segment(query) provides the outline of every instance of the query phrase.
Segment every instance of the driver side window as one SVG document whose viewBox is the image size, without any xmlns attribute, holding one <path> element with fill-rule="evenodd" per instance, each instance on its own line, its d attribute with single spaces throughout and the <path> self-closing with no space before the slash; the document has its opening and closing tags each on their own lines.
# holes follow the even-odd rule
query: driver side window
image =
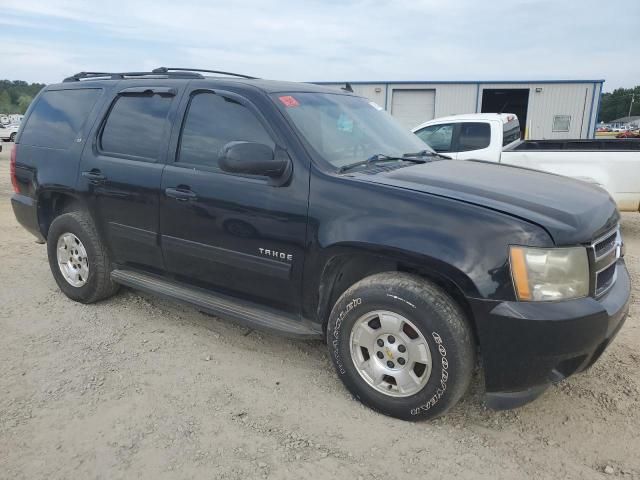
<svg viewBox="0 0 640 480">
<path fill-rule="evenodd" d="M 190 102 L 182 130 L 179 151 L 178 162 L 218 168 L 219 155 L 223 147 L 228 143 L 234 141 L 244 141 L 255 142 L 275 148 L 275 143 L 255 115 L 245 106 L 233 99 L 217 94 L 204 92 L 194 95 Z"/>
<path fill-rule="evenodd" d="M 440 124 L 428 126 L 416 132 L 417 136 L 430 146 L 437 152 L 450 152 L 453 136 L 454 127 L 453 124 Z"/>
</svg>

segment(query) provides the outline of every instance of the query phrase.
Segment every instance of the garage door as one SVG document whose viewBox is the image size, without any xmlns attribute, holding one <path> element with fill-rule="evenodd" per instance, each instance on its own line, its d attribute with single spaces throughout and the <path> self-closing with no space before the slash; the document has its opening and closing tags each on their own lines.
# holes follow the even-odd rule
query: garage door
<svg viewBox="0 0 640 480">
<path fill-rule="evenodd" d="M 418 125 L 434 118 L 435 106 L 435 90 L 403 90 L 395 89 L 392 93 L 392 99 L 391 114 L 405 127 L 409 130 Z"/>
</svg>

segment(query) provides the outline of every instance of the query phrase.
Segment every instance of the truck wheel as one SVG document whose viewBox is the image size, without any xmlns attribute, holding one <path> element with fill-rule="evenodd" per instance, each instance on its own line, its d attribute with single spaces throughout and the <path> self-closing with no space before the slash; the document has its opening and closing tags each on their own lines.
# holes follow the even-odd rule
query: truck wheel
<svg viewBox="0 0 640 480">
<path fill-rule="evenodd" d="M 10 143 L 11 142 L 15 142 L 16 134 L 16 132 L 12 132 L 9 138 Z"/>
<path fill-rule="evenodd" d="M 50 267 L 57 284 L 62 291 L 71 299 L 83 303 L 91 303 L 112 296 L 118 289 L 118 284 L 111 281 L 110 274 L 112 269 L 109 255 L 99 238 L 92 221 L 86 213 L 75 211 L 60 215 L 54 219 L 50 227 L 47 238 L 47 248 Z"/>
<path fill-rule="evenodd" d="M 437 286 L 416 276 L 395 272 L 372 275 L 356 283 L 339 298 L 331 313 L 327 329 L 327 343 L 333 363 L 340 378 L 352 394 L 364 404 L 384 414 L 406 420 L 428 419 L 441 415 L 458 402 L 468 388 L 475 364 L 474 343 L 471 329 L 459 305 Z"/>
</svg>

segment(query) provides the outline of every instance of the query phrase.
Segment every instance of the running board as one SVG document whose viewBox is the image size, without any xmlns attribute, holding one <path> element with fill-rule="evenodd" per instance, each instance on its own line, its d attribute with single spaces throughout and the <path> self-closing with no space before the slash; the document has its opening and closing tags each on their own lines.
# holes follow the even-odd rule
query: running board
<svg viewBox="0 0 640 480">
<path fill-rule="evenodd" d="M 200 288 L 190 286 L 155 275 L 132 270 L 116 269 L 111 272 L 111 277 L 114 282 L 150 293 L 155 294 L 185 303 L 212 314 L 230 318 L 248 327 L 276 333 L 284 336 L 303 339 L 322 338 L 322 333 L 312 328 L 293 317 L 288 317 L 246 302 L 240 302 L 233 298 L 219 294 L 215 294 Z"/>
</svg>

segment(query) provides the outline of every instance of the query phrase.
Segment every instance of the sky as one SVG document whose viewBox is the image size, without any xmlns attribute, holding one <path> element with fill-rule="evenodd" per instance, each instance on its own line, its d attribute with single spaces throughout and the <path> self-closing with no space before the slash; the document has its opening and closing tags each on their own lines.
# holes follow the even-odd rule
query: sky
<svg viewBox="0 0 640 480">
<path fill-rule="evenodd" d="M 640 85 L 640 0 L 612 3 L 587 0 L 392 0 L 317 0 L 227 1 L 171 0 L 0 0 L 0 79 L 53 83 L 79 71 L 141 71 L 161 66 L 206 68 L 237 72 L 264 78 L 300 81 L 605 79 L 604 90 Z"/>
</svg>

